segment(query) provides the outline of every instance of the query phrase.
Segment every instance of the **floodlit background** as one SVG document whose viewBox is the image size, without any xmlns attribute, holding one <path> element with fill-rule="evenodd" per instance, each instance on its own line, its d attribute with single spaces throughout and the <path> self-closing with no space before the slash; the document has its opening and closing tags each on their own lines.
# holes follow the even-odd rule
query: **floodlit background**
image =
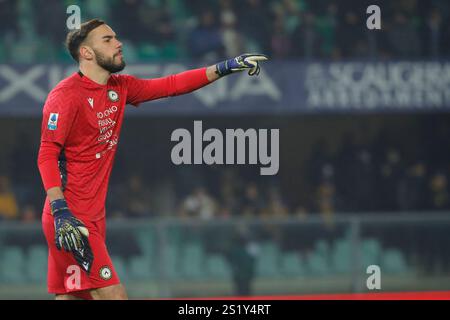
<svg viewBox="0 0 450 320">
<path fill-rule="evenodd" d="M 411 291 L 450 290 L 450 199 L 449 188 L 450 160 L 450 63 L 450 2 L 442 0 L 357 1 L 305 0 L 133 0 L 119 1 L 0 0 L 0 299 L 52 299 L 46 292 L 47 249 L 39 220 L 45 196 L 36 163 L 39 144 L 42 106 L 49 91 L 63 78 L 77 70 L 62 44 L 66 33 L 67 5 L 78 4 L 83 21 L 96 17 L 106 20 L 124 43 L 124 55 L 128 65 L 124 72 L 143 77 L 157 77 L 195 67 L 205 66 L 245 52 L 264 52 L 272 59 L 263 65 L 259 79 L 235 74 L 191 95 L 143 104 L 139 109 L 128 108 L 110 185 L 107 206 L 107 242 L 115 267 L 132 298 L 200 297 L 368 292 L 366 267 L 374 264 L 381 268 L 381 291 Z M 259 176 L 259 166 L 232 165 L 222 166 L 175 166 L 171 161 L 171 132 L 179 127 L 193 131 L 193 120 L 202 120 L 204 128 L 280 129 L 280 170 L 276 176 Z M 371 3 L 381 7 L 381 30 L 367 30 L 367 8 Z"/>
</svg>

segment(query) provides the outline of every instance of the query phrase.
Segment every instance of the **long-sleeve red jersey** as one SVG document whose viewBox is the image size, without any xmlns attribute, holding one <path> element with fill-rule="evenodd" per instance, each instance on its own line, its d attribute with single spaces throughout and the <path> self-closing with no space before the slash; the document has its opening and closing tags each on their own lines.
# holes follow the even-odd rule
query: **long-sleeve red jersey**
<svg viewBox="0 0 450 320">
<path fill-rule="evenodd" d="M 157 79 L 141 79 L 128 75 L 112 75 L 106 85 L 100 85 L 80 73 L 76 73 L 60 82 L 49 94 L 44 106 L 41 133 L 41 143 L 38 159 L 38 164 L 45 190 L 58 186 L 62 187 L 69 207 L 75 216 L 91 221 L 96 221 L 105 217 L 105 203 L 109 179 L 117 148 L 126 104 L 137 105 L 142 102 L 191 92 L 208 84 L 205 67 Z M 46 198 L 43 214 L 51 214 L 48 200 Z"/>
</svg>

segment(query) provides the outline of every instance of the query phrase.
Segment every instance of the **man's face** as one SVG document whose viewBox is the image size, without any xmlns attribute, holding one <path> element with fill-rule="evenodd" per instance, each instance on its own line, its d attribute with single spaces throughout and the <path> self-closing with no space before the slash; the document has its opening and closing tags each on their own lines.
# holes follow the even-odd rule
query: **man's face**
<svg viewBox="0 0 450 320">
<path fill-rule="evenodd" d="M 104 24 L 90 32 L 86 40 L 86 45 L 92 49 L 94 53 L 94 58 L 99 66 L 111 73 L 115 73 L 123 70 L 126 64 L 122 54 L 122 43 L 119 41 L 114 32 L 108 25 Z"/>
</svg>

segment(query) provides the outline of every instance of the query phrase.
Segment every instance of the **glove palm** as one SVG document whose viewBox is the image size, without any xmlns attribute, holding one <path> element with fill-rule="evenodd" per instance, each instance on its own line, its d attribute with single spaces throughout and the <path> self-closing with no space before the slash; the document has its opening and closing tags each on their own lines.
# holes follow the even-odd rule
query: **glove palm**
<svg viewBox="0 0 450 320">
<path fill-rule="evenodd" d="M 76 261 L 88 274 L 92 265 L 93 257 L 92 251 L 88 239 L 89 234 L 88 230 L 85 226 L 79 219 L 75 218 L 69 210 L 65 201 L 57 200 L 51 203 L 54 218 L 55 230 L 55 243 L 58 250 L 64 249 L 68 252 L 72 252 Z"/>
</svg>

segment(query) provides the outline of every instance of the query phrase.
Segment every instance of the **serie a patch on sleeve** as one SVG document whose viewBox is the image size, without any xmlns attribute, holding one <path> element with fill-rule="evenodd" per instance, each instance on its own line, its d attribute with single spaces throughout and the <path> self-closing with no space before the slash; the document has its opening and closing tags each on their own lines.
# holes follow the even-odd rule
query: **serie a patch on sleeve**
<svg viewBox="0 0 450 320">
<path fill-rule="evenodd" d="M 59 114 L 57 113 L 50 113 L 49 119 L 48 122 L 48 129 L 51 130 L 55 130 L 57 129 L 57 125 Z"/>
</svg>

